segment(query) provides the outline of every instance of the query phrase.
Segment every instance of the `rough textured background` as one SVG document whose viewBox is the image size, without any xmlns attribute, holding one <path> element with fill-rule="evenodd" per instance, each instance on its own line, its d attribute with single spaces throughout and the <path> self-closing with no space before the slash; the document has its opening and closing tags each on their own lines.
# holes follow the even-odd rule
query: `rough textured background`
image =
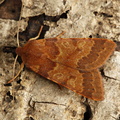
<svg viewBox="0 0 120 120">
<path fill-rule="evenodd" d="M 12 72 L 15 54 L 14 51 L 17 46 L 16 41 L 16 35 L 18 25 L 20 28 L 19 32 L 26 31 L 20 34 L 20 44 L 25 43 L 29 35 L 32 35 L 28 31 L 31 26 L 35 29 L 39 29 L 39 26 L 36 28 L 37 24 L 44 24 L 45 26 L 42 38 L 43 37 L 47 38 L 54 37 L 63 31 L 67 32 L 61 37 L 68 37 L 66 38 L 74 37 L 78 38 L 87 37 L 95 37 L 111 39 L 115 41 L 119 44 L 120 40 L 120 0 L 92 0 L 88 1 L 82 0 L 22 0 L 22 4 L 23 4 L 21 16 L 22 16 L 22 20 L 18 22 L 19 15 L 19 11 L 21 7 L 21 1 L 17 0 L 16 4 L 15 0 L 5 0 L 0 6 L 0 71 L 0 119 L 3 120 L 68 120 L 116 120 L 120 119 L 120 55 L 120 51 L 119 46 L 110 58 L 106 63 L 101 69 L 102 74 L 105 88 L 105 98 L 103 101 L 97 102 L 90 100 L 87 101 L 80 96 L 73 92 L 63 87 L 60 89 L 58 85 L 50 81 L 43 78 L 31 71 L 26 68 L 22 71 L 21 75 L 17 78 L 18 82 L 15 82 L 10 85 L 5 85 L 5 83 L 13 77 Z M 19 64 L 17 61 L 16 68 L 16 73 L 19 69 Z M 37 21 L 35 20 L 40 20 L 40 23 Z M 27 27 L 29 23 L 30 27 Z M 34 33 L 34 31 L 31 32 Z"/>
</svg>

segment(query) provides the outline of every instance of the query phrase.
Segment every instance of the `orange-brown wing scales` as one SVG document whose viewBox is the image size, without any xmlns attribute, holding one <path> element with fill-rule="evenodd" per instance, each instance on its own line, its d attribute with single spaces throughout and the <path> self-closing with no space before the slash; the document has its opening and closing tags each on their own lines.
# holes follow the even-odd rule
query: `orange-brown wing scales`
<svg viewBox="0 0 120 120">
<path fill-rule="evenodd" d="M 109 40 L 105 39 L 101 40 L 103 39 L 99 40 L 100 39 L 96 40 L 98 39 L 94 40 L 94 45 L 91 50 L 90 54 L 86 57 L 83 57 L 83 58 L 79 60 L 78 65 L 81 70 L 83 69 L 84 70 L 89 70 L 87 71 L 94 69 L 95 69 L 103 65 L 106 60 L 107 60 L 114 50 L 116 46 L 117 45 L 113 42 Z"/>
<path fill-rule="evenodd" d="M 97 70 L 105 61 L 111 54 L 115 48 L 115 43 L 109 40 L 105 39 L 92 39 L 72 38 L 68 39 L 60 38 L 51 38 L 49 39 L 45 39 L 28 41 L 23 47 L 20 47 L 16 49 L 16 53 L 21 57 L 25 65 L 32 70 L 46 78 L 47 78 L 59 84 L 64 86 L 69 89 L 77 93 L 86 97 L 97 101 L 102 100 L 103 100 L 104 93 L 103 86 L 100 74 L 98 70 Z"/>
<path fill-rule="evenodd" d="M 57 62 L 64 65 L 74 68 L 79 68 L 81 70 L 85 71 L 89 71 L 97 68 L 103 65 L 104 63 L 112 53 L 114 50 L 116 46 L 116 44 L 110 40 L 106 39 L 94 38 L 96 39 L 84 38 L 72 38 L 68 39 L 62 38 L 52 38 L 50 39 L 46 39 L 46 47 L 50 46 L 49 47 L 51 52 L 45 52 L 47 51 L 43 52 L 46 53 L 48 58 L 55 62 Z M 52 51 L 56 51 L 57 54 L 56 54 L 52 53 Z M 54 50 L 52 49 L 55 48 Z M 53 57 L 54 55 L 54 59 Z"/>
<path fill-rule="evenodd" d="M 35 59 L 35 56 L 45 56 L 52 61 L 65 65 L 70 67 L 80 69 L 78 70 L 89 71 L 95 69 L 101 66 L 108 58 L 112 53 L 115 48 L 116 44 L 113 42 L 107 39 L 100 39 L 94 38 L 96 39 L 78 38 L 72 38 L 68 39 L 62 38 L 52 38 L 48 39 L 45 39 L 29 41 L 23 48 L 23 49 L 25 49 L 20 52 L 18 52 L 19 55 L 24 53 L 25 54 L 27 54 L 29 51 L 29 56 L 34 56 Z M 27 58 L 28 60 L 28 56 L 26 56 L 26 58 L 22 61 L 26 61 Z M 28 52 L 26 53 L 23 52 Z"/>
<path fill-rule="evenodd" d="M 52 64 L 49 64 L 50 62 L 49 63 L 45 65 L 49 67 L 46 67 L 44 65 L 44 64 L 36 66 L 33 65 L 28 67 L 37 73 L 47 78 L 48 79 L 53 81 L 73 91 L 81 95 L 94 100 L 98 101 L 103 100 L 104 97 L 103 86 L 102 80 L 100 74 L 98 70 L 94 70 L 89 72 L 80 72 L 79 70 L 70 68 L 71 67 L 67 67 L 56 62 L 54 67 Z M 44 67 L 47 69 L 42 69 L 40 68 L 45 68 Z M 50 67 L 51 69 L 51 70 L 49 69 Z"/>
<path fill-rule="evenodd" d="M 50 43 L 52 43 L 50 44 L 55 43 L 54 46 L 55 46 L 59 49 L 56 50 L 59 51 L 59 55 L 58 53 L 55 58 L 50 57 L 52 56 L 51 53 L 46 52 L 48 53 L 46 53 L 48 58 L 55 62 L 68 66 L 74 68 L 78 68 L 78 64 L 77 66 L 78 61 L 84 57 L 87 57 L 89 55 L 93 45 L 94 45 L 94 42 L 91 40 L 87 40 L 74 38 L 69 39 L 65 38 L 67 39 L 61 38 L 52 38 L 49 40 L 50 39 L 46 39 L 46 44 Z M 50 46 L 53 47 L 53 46 L 54 45 Z"/>
<path fill-rule="evenodd" d="M 102 80 L 100 74 L 98 70 L 94 70 L 89 72 L 80 72 L 79 70 L 70 68 L 71 67 L 67 67 L 63 65 L 56 63 L 56 67 L 48 73 L 49 75 L 48 79 L 49 79 L 69 89 L 81 95 L 87 97 L 85 98 L 89 98 L 97 101 L 103 100 L 104 92 Z"/>
<path fill-rule="evenodd" d="M 83 90 L 82 95 L 84 96 L 88 96 L 88 98 L 90 98 L 94 100 L 99 101 L 104 99 L 104 92 L 103 83 L 100 73 L 97 69 L 93 70 L 88 72 L 82 72 L 84 80 L 83 78 Z"/>
</svg>

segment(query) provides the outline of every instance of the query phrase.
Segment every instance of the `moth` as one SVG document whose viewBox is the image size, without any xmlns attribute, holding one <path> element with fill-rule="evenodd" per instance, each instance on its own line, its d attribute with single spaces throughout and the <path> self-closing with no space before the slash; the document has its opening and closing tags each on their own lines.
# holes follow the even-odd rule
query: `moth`
<svg viewBox="0 0 120 120">
<path fill-rule="evenodd" d="M 26 66 L 28 68 L 44 77 L 77 93 L 85 97 L 96 101 L 100 101 L 104 99 L 104 90 L 102 78 L 100 73 L 98 69 L 101 67 L 113 52 L 116 46 L 116 44 L 112 41 L 107 39 L 97 38 L 66 38 L 54 37 L 56 38 L 51 38 L 35 40 L 29 40 L 23 47 L 19 47 L 16 49 L 16 53 L 20 56 L 21 56 L 23 62 Z"/>
</svg>

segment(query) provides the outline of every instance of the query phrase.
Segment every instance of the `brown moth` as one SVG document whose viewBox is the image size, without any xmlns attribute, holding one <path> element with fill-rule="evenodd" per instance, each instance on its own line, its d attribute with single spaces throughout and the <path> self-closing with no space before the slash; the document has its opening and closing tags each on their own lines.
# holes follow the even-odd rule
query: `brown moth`
<svg viewBox="0 0 120 120">
<path fill-rule="evenodd" d="M 92 99 L 96 101 L 100 101 L 104 99 L 104 91 L 102 79 L 101 75 L 98 69 L 98 68 L 102 66 L 112 53 L 117 45 L 112 41 L 107 39 L 97 38 L 61 38 L 57 37 L 55 38 L 44 39 L 36 40 L 32 40 L 27 42 L 23 47 L 19 47 L 16 49 L 16 53 L 20 56 L 21 56 L 23 63 L 29 68 L 35 72 L 46 78 L 55 82 L 87 98 L 88 98 Z"/>
</svg>

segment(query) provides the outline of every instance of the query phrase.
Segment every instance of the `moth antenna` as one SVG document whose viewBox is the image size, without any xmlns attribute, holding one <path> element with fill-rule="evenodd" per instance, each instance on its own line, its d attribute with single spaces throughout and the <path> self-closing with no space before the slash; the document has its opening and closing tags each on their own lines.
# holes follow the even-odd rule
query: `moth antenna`
<svg viewBox="0 0 120 120">
<path fill-rule="evenodd" d="M 64 33 L 65 35 L 66 31 L 62 31 L 62 32 L 55 37 L 56 38 L 60 38 Z"/>
<path fill-rule="evenodd" d="M 6 83 L 11 83 L 12 82 L 18 77 L 20 73 L 23 69 L 24 68 L 24 64 L 23 62 L 20 66 L 20 69 L 16 75 L 9 81 Z"/>
<path fill-rule="evenodd" d="M 18 56 L 19 55 L 16 55 L 13 66 L 13 79 L 15 75 L 15 68 Z"/>
<path fill-rule="evenodd" d="M 38 39 L 42 31 L 43 27 L 43 24 L 40 28 L 40 29 L 37 36 L 33 38 L 30 38 L 29 41 Z"/>
<path fill-rule="evenodd" d="M 15 65 L 16 65 L 17 59 L 18 58 L 18 55 L 16 55 L 15 60 L 13 65 L 13 78 L 6 83 L 10 83 L 14 81 L 16 77 L 19 75 L 21 70 L 19 70 L 19 72 L 18 72 L 17 75 L 15 75 Z M 19 45 L 19 22 L 21 20 L 22 9 L 23 9 L 23 3 L 21 7 L 21 13 L 20 13 L 20 16 L 18 21 L 18 27 L 17 27 L 17 44 L 19 48 L 20 45 Z M 19 73 L 19 74 L 18 73 Z"/>
<path fill-rule="evenodd" d="M 21 6 L 21 11 L 18 22 L 17 33 L 17 42 L 18 48 L 20 46 L 19 41 L 19 21 L 21 20 L 21 16 L 23 8 L 23 3 Z"/>
</svg>

